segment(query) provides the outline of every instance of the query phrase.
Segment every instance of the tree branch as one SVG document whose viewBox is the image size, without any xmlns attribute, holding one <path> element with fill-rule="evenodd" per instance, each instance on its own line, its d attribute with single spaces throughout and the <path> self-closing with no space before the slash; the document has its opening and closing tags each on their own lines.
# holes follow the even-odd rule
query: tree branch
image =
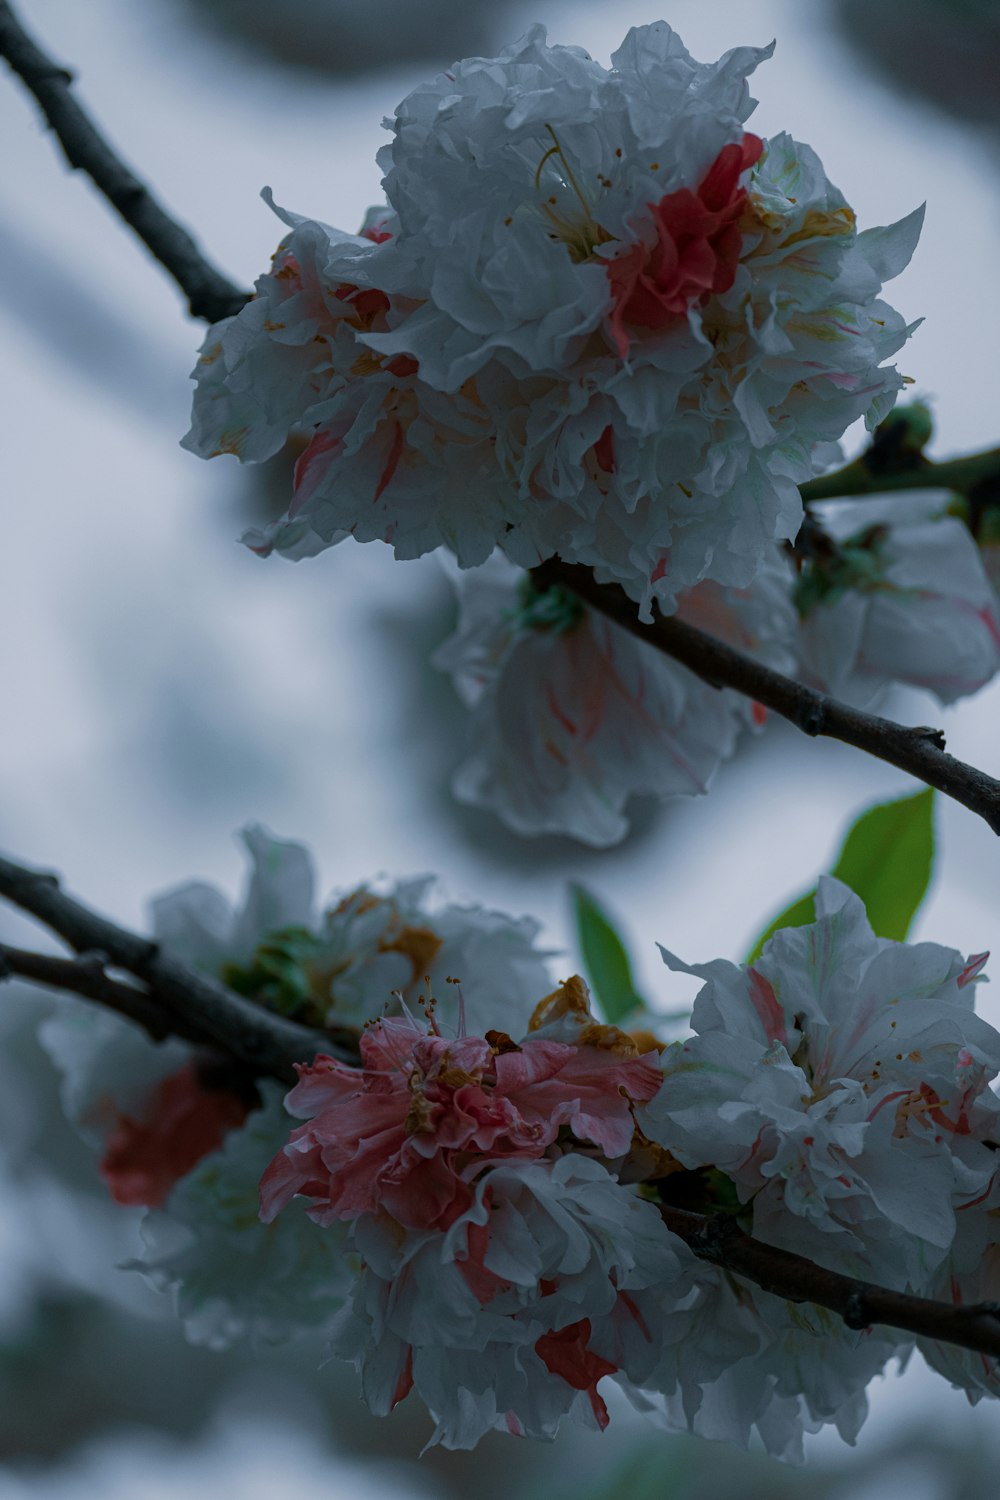
<svg viewBox="0 0 1000 1500">
<path fill-rule="evenodd" d="M 54 62 L 27 34 L 6 0 L 0 0 L 0 54 L 33 94 L 60 143 L 70 167 L 86 172 L 101 192 L 172 277 L 187 298 L 192 316 L 211 323 L 238 312 L 251 295 L 233 284 L 207 260 L 192 237 L 160 205 L 147 188 L 120 159 L 70 92 L 74 75 Z"/>
<path fill-rule="evenodd" d="M 0 944 L 0 982 L 7 978 L 20 977 L 38 985 L 70 992 L 95 1001 L 141 1026 L 154 1041 L 161 1041 L 173 1035 L 199 1045 L 217 1045 L 201 1031 L 164 1011 L 146 991 L 115 979 L 107 973 L 107 955 L 97 952 L 87 952 L 74 959 L 38 953 Z"/>
<path fill-rule="evenodd" d="M 849 1328 L 858 1330 L 881 1323 L 927 1339 L 942 1341 L 1000 1359 L 1000 1303 L 969 1304 L 961 1307 L 888 1289 L 823 1268 L 798 1255 L 753 1239 L 728 1215 L 708 1216 L 664 1204 L 659 1208 L 665 1224 L 701 1258 L 748 1279 L 768 1292 L 794 1302 L 811 1302 L 837 1313 Z"/>
<path fill-rule="evenodd" d="M 0 895 L 34 916 L 65 940 L 77 954 L 101 953 L 108 963 L 140 980 L 179 1036 L 196 1032 L 201 1041 L 220 1047 L 256 1073 L 295 1082 L 295 1062 L 311 1061 L 318 1052 L 332 1053 L 352 1062 L 357 1058 L 350 1048 L 330 1034 L 309 1028 L 268 1011 L 233 992 L 215 980 L 184 965 L 164 954 L 157 944 L 112 923 L 63 893 L 55 875 L 34 871 L 0 856 Z"/>
<path fill-rule="evenodd" d="M 926 727 L 909 727 L 847 706 L 757 662 L 702 631 L 674 617 L 655 616 L 651 624 L 639 622 L 635 604 L 618 585 L 598 584 L 589 568 L 552 559 L 530 571 L 539 589 L 558 586 L 571 590 L 591 606 L 640 639 L 681 663 L 712 686 L 732 688 L 786 718 L 806 735 L 835 738 L 903 770 L 954 799 L 985 820 L 994 832 L 1000 834 L 1000 781 L 944 752 L 944 732 Z"/>
<path fill-rule="evenodd" d="M 910 489 L 937 488 L 953 491 L 972 499 L 985 485 L 1000 488 L 1000 447 L 934 463 L 919 452 L 901 449 L 883 455 L 877 442 L 873 442 L 860 456 L 840 469 L 802 484 L 799 488 L 804 503 Z"/>
</svg>

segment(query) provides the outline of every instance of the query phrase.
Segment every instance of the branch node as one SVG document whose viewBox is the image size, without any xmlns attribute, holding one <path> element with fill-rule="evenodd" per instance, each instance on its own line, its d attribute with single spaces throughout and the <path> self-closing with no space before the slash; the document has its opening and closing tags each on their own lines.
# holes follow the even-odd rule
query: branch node
<svg viewBox="0 0 1000 1500">
<path fill-rule="evenodd" d="M 942 751 L 946 750 L 946 736 L 943 730 L 930 726 L 918 726 L 912 728 L 910 732 L 914 738 L 921 742 L 931 745 L 935 748 Z"/>
<path fill-rule="evenodd" d="M 107 967 L 110 961 L 107 953 L 99 949 L 87 949 L 79 953 L 76 960 L 80 970 L 96 979 L 106 978 Z"/>
<path fill-rule="evenodd" d="M 74 71 L 54 63 L 51 67 L 46 67 L 35 72 L 33 77 L 41 82 L 51 81 L 70 86 L 76 82 L 76 75 Z"/>
<path fill-rule="evenodd" d="M 805 706 L 799 719 L 799 724 L 802 731 L 813 738 L 823 734 L 827 719 L 827 700 L 824 696 L 810 701 Z"/>
<path fill-rule="evenodd" d="M 115 189 L 115 204 L 121 209 L 133 209 L 140 203 L 148 197 L 148 190 L 137 182 L 130 182 Z"/>
<path fill-rule="evenodd" d="M 848 1296 L 842 1314 L 843 1321 L 848 1328 L 857 1331 L 861 1331 L 871 1326 L 872 1320 L 867 1309 L 865 1293 L 857 1290 Z"/>
<path fill-rule="evenodd" d="M 740 1233 L 737 1223 L 727 1214 L 718 1214 L 707 1218 L 705 1224 L 689 1239 L 689 1244 L 696 1255 L 715 1264 L 724 1264 L 728 1244 Z"/>
</svg>

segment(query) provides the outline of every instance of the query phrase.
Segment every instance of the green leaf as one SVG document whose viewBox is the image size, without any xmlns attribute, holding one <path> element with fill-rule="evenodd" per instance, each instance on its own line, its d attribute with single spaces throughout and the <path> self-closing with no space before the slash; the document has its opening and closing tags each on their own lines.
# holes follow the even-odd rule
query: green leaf
<svg viewBox="0 0 1000 1500">
<path fill-rule="evenodd" d="M 904 941 L 930 883 L 934 856 L 933 810 L 934 791 L 927 789 L 914 795 L 874 806 L 861 815 L 849 829 L 831 873 L 846 884 L 863 900 L 873 929 L 877 936 Z M 815 920 L 815 887 L 776 916 L 752 947 L 746 962 L 754 962 L 773 933 L 781 928 L 802 925 Z"/>
<path fill-rule="evenodd" d="M 633 980 L 630 962 L 623 941 L 607 915 L 593 895 L 582 885 L 571 882 L 570 889 L 579 945 L 585 974 L 596 1002 L 608 1024 L 617 1024 L 634 1010 L 646 1008 L 646 1003 L 637 991 Z"/>
</svg>

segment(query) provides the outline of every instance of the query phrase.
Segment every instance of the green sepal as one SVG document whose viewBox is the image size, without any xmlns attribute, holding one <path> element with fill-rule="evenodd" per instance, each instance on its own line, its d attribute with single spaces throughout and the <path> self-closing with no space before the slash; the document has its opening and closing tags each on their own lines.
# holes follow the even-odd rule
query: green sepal
<svg viewBox="0 0 1000 1500">
<path fill-rule="evenodd" d="M 248 965 L 228 964 L 222 970 L 222 979 L 231 989 L 265 1007 L 291 1018 L 323 1023 L 322 1008 L 317 1004 L 309 964 L 319 947 L 315 936 L 303 927 L 289 927 L 269 934 L 258 946 Z"/>
</svg>

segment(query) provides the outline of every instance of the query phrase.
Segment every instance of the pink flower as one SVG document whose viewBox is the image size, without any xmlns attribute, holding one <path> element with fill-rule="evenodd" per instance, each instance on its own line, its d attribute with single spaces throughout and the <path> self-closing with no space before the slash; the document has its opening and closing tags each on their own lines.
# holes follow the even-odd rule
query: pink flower
<svg viewBox="0 0 1000 1500">
<path fill-rule="evenodd" d="M 227 1132 L 241 1125 L 248 1114 L 248 1102 L 227 1088 L 207 1088 L 192 1062 L 162 1081 L 150 1099 L 146 1119 L 141 1122 L 123 1114 L 109 1138 L 99 1169 L 113 1199 L 122 1205 L 162 1207 L 177 1181 L 188 1174 L 203 1157 L 219 1148 Z"/>
<path fill-rule="evenodd" d="M 297 1192 L 314 1200 L 309 1213 L 321 1224 L 384 1210 L 407 1228 L 445 1230 L 472 1206 L 477 1163 L 541 1158 L 564 1126 L 611 1158 L 628 1152 L 633 1132 L 631 1101 L 649 1100 L 660 1086 L 661 1072 L 644 1058 L 605 1048 L 530 1037 L 518 1045 L 500 1032 L 451 1039 L 422 1029 L 411 1019 L 385 1019 L 368 1028 L 361 1038 L 362 1068 L 353 1068 L 323 1054 L 299 1069 L 300 1081 L 287 1098 L 288 1110 L 311 1121 L 296 1131 L 265 1173 L 261 1183 L 261 1217 L 270 1222 Z"/>
</svg>

